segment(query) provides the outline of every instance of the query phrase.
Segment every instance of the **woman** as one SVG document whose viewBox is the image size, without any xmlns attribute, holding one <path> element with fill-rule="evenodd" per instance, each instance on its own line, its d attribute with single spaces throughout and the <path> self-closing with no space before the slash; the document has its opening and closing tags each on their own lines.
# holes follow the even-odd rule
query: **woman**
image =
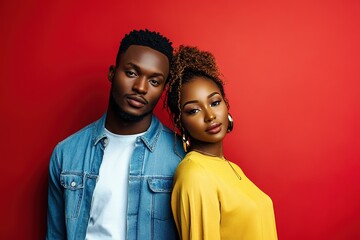
<svg viewBox="0 0 360 240">
<path fill-rule="evenodd" d="M 271 199 L 251 182 L 237 165 L 229 161 L 223 154 L 223 140 L 226 134 L 232 130 L 233 122 L 228 112 L 229 107 L 224 92 L 223 83 L 219 77 L 219 73 L 213 55 L 193 47 L 180 46 L 174 56 L 167 96 L 167 104 L 175 124 L 183 138 L 184 150 L 188 153 L 179 165 L 175 174 L 172 198 L 172 210 L 181 239 L 187 240 L 210 239 L 272 240 L 277 238 L 274 213 Z"/>
</svg>

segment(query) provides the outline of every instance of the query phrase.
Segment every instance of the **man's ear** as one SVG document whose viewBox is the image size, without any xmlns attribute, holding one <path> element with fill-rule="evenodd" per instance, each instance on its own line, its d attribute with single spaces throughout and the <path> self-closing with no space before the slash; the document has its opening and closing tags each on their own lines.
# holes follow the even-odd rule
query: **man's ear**
<svg viewBox="0 0 360 240">
<path fill-rule="evenodd" d="M 109 68 L 108 76 L 108 80 L 111 82 L 112 82 L 115 74 L 115 66 L 113 65 L 112 64 Z"/>
</svg>

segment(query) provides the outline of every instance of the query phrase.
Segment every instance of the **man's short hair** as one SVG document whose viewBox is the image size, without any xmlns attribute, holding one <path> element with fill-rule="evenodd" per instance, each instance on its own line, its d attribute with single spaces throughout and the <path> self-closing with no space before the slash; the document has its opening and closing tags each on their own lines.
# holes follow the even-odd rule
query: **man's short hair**
<svg viewBox="0 0 360 240">
<path fill-rule="evenodd" d="M 126 52 L 126 51 L 131 45 L 135 45 L 146 46 L 151 48 L 164 54 L 168 59 L 170 65 L 173 55 L 173 51 L 172 42 L 170 42 L 168 38 L 165 37 L 158 32 L 146 30 L 134 30 L 129 33 L 125 35 L 120 44 L 119 50 L 116 59 L 116 65 L 119 65 L 120 55 Z"/>
</svg>

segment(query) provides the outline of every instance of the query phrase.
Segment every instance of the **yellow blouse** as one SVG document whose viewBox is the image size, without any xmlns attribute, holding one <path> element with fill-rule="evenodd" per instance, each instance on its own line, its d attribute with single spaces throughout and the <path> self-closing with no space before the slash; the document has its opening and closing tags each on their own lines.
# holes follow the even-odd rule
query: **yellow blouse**
<svg viewBox="0 0 360 240">
<path fill-rule="evenodd" d="M 187 154 L 176 170 L 174 186 L 171 203 L 174 217 L 181 239 L 186 240 L 190 239 L 195 240 L 201 239 L 206 240 L 218 239 L 225 240 L 272 240 L 277 239 L 277 235 L 272 200 L 244 175 L 243 171 L 235 164 L 231 163 L 234 169 L 230 167 L 229 162 L 222 158 L 206 156 L 197 152 L 193 151 Z M 234 170 L 242 177 L 240 181 Z"/>
</svg>

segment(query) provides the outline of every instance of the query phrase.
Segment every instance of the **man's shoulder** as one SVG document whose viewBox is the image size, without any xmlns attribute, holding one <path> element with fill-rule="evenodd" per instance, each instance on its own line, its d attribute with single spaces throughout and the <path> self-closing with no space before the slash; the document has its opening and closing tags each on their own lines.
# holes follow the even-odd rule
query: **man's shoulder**
<svg viewBox="0 0 360 240">
<path fill-rule="evenodd" d="M 176 138 L 176 140 L 180 139 L 177 133 L 170 129 L 170 128 L 159 121 L 158 128 L 158 132 L 160 135 L 160 139 L 162 139 L 164 141 L 169 141 L 173 142 Z"/>
<path fill-rule="evenodd" d="M 162 133 L 167 135 L 169 134 L 173 136 L 175 135 L 173 134 L 175 134 L 173 130 L 172 130 L 168 127 L 162 123 L 160 121 L 161 129 Z"/>
<path fill-rule="evenodd" d="M 87 125 L 58 143 L 56 148 L 64 149 L 69 148 L 73 148 L 78 144 L 85 144 L 94 139 L 98 133 L 97 132 L 98 126 L 101 119 L 98 120 L 93 122 Z"/>
<path fill-rule="evenodd" d="M 154 150 L 156 152 L 160 152 L 164 154 L 169 154 L 175 156 L 181 160 L 181 158 L 185 155 L 182 147 L 182 143 L 181 139 L 178 134 L 177 134 L 172 130 L 168 127 L 163 124 L 159 121 L 158 128 L 158 134 L 156 134 L 152 140 L 156 142 L 156 146 Z M 157 139 L 156 141 L 154 140 Z"/>
</svg>

